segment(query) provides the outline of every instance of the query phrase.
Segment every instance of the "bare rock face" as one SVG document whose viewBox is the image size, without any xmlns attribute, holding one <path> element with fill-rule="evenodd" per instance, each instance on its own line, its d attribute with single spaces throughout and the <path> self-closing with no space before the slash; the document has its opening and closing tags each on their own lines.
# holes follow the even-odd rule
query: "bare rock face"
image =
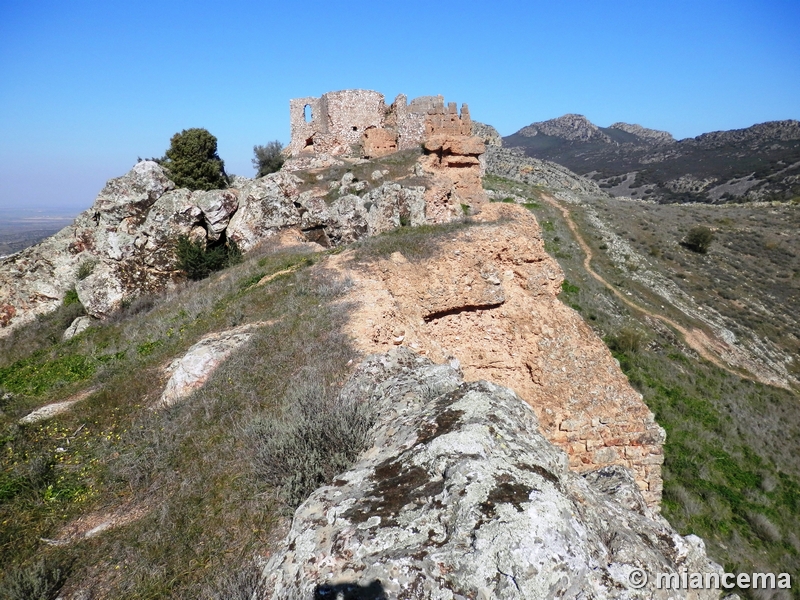
<svg viewBox="0 0 800 600">
<path fill-rule="evenodd" d="M 230 221 L 227 228 L 227 238 L 236 242 L 242 251 L 248 251 L 261 240 L 272 235 L 281 228 L 294 226 L 299 223 L 299 214 L 292 201 L 299 195 L 298 184 L 302 181 L 293 174 L 281 171 L 255 180 L 251 180 L 239 189 L 240 207 Z"/>
<path fill-rule="evenodd" d="M 110 180 L 99 194 L 92 208 L 80 214 L 73 224 L 39 244 L 0 261 L 0 335 L 58 307 L 68 290 L 73 287 L 90 317 L 103 318 L 116 310 L 122 302 L 142 294 L 157 292 L 172 284 L 181 275 L 175 269 L 175 242 L 181 235 L 204 243 L 215 243 L 226 235 L 247 251 L 262 239 L 282 229 L 299 223 L 300 219 L 293 201 L 297 194 L 297 178 L 289 173 L 277 173 L 258 180 L 239 178 L 234 182 L 242 188 L 193 192 L 185 189 L 176 189 L 158 163 L 143 160 L 124 176 Z"/>
<path fill-rule="evenodd" d="M 611 139 L 585 117 L 577 114 L 567 114 L 557 118 L 542 122 L 534 123 L 522 129 L 518 133 L 523 136 L 532 137 L 540 134 L 562 138 L 568 140 L 591 141 L 595 140 L 612 143 Z"/>
<path fill-rule="evenodd" d="M 582 196 L 607 197 L 607 193 L 600 188 L 597 183 L 590 179 L 579 176 L 566 168 L 555 163 L 526 156 L 522 150 L 490 146 L 485 154 L 488 173 L 515 180 L 532 185 L 540 185 L 554 190 L 554 195 L 568 202 L 575 202 L 580 201 Z"/>
<path fill-rule="evenodd" d="M 425 190 L 422 186 L 404 186 L 396 183 L 388 182 L 360 196 L 353 194 L 344 194 L 328 205 L 324 199 L 307 192 L 301 193 L 293 202 L 297 206 L 299 226 L 309 241 L 314 241 L 326 247 L 350 243 L 364 236 L 375 235 L 403 225 L 421 225 L 427 221 L 426 213 Z"/>
<path fill-rule="evenodd" d="M 606 469 L 582 476 L 569 472 L 566 455 L 543 438 L 532 409 L 510 390 L 487 382 L 464 383 L 453 368 L 434 364 L 403 348 L 371 358 L 361 365 L 342 392 L 346 397 L 373 405 L 379 418 L 374 430 L 374 444 L 350 470 L 338 476 L 331 485 L 318 489 L 297 511 L 282 550 L 264 567 L 261 598 L 323 598 L 345 591 L 359 598 L 455 599 L 576 598 L 717 598 L 714 591 L 655 589 L 655 573 L 722 571 L 706 557 L 703 542 L 694 536 L 680 537 L 664 519 L 648 511 L 631 477 L 623 468 Z M 637 568 L 652 576 L 642 589 L 633 585 Z"/>
<path fill-rule="evenodd" d="M 65 331 L 62 337 L 63 340 L 68 340 L 78 335 L 87 329 L 92 326 L 92 318 L 87 316 L 76 317 Z"/>
<path fill-rule="evenodd" d="M 676 142 L 671 134 L 665 131 L 656 130 L 643 127 L 637 124 L 630 124 L 622 122 L 617 122 L 608 127 L 620 130 L 634 135 L 642 139 L 650 141 L 657 144 L 668 144 Z"/>
<path fill-rule="evenodd" d="M 472 120 L 471 130 L 471 134 L 481 139 L 486 146 L 502 147 L 502 137 L 499 133 L 493 126 Z"/>
<path fill-rule="evenodd" d="M 613 465 L 629 467 L 648 504 L 657 510 L 662 491 L 661 468 L 665 435 L 638 392 L 633 389 L 605 345 L 575 311 L 557 299 L 564 276 L 558 264 L 545 252 L 538 224 L 530 212 L 513 204 L 489 203 L 474 219 L 479 223 L 437 242 L 437 252 L 425 260 L 410 261 L 398 251 L 389 258 L 367 265 L 352 265 L 345 253 L 336 258 L 354 284 L 348 299 L 355 307 L 347 328 L 356 346 L 366 354 L 384 352 L 399 344 L 413 348 L 438 363 L 458 362 L 467 381 L 488 380 L 514 389 L 535 410 L 544 436 L 567 452 L 571 469 L 582 472 Z"/>
</svg>

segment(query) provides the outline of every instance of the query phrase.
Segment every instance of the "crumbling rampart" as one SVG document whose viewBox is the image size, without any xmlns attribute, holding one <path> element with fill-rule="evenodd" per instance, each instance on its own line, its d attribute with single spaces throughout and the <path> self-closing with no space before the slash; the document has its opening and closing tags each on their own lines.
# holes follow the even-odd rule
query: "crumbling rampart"
<svg viewBox="0 0 800 600">
<path fill-rule="evenodd" d="M 310 97 L 290 100 L 291 141 L 288 150 L 289 156 L 297 156 L 303 153 L 326 153 L 334 156 L 353 155 L 374 158 L 418 146 L 431 136 L 472 136 L 472 127 L 468 106 L 464 103 L 459 115 L 456 103 L 445 104 L 442 96 L 425 96 L 408 100 L 404 94 L 399 94 L 392 104 L 387 106 L 383 94 L 368 90 L 342 90 L 327 93 L 318 98 Z"/>
</svg>

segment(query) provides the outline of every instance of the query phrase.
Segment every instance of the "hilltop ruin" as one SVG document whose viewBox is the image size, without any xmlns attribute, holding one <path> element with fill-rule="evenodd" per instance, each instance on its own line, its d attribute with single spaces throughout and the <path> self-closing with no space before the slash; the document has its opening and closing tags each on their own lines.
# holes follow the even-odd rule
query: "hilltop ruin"
<svg viewBox="0 0 800 600">
<path fill-rule="evenodd" d="M 290 100 L 291 141 L 285 153 L 295 162 L 295 168 L 308 168 L 310 163 L 303 160 L 313 157 L 360 159 L 375 159 L 400 151 L 421 148 L 423 156 L 420 160 L 420 167 L 424 173 L 438 179 L 436 187 L 447 190 L 448 199 L 428 200 L 431 205 L 444 203 L 476 209 L 486 200 L 481 183 L 485 168 L 484 154 L 486 149 L 484 141 L 473 134 L 473 125 L 467 104 L 462 104 L 460 113 L 455 102 L 445 104 L 443 96 L 425 96 L 409 100 L 402 93 L 388 106 L 382 93 L 368 90 L 342 90 L 327 93 L 318 98 L 310 97 Z"/>
<path fill-rule="evenodd" d="M 427 139 L 437 135 L 472 137 L 472 124 L 467 104 L 462 104 L 460 115 L 454 101 L 445 106 L 443 96 L 422 96 L 409 101 L 404 94 L 398 95 L 392 104 L 387 106 L 383 94 L 369 90 L 342 90 L 325 93 L 320 98 L 308 97 L 290 100 L 291 141 L 287 149 L 290 156 L 297 156 L 303 153 L 323 153 L 335 156 L 359 156 L 365 158 L 377 158 L 397 151 L 418 147 Z"/>
</svg>

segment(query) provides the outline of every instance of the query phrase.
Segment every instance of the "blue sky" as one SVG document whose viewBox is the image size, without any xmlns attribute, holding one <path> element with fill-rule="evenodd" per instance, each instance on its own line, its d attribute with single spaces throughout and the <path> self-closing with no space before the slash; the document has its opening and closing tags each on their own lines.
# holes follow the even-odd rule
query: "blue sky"
<svg viewBox="0 0 800 600">
<path fill-rule="evenodd" d="M 391 100 L 400 92 L 413 96 L 443 94 L 447 101 L 468 102 L 474 119 L 492 124 L 505 136 L 530 123 L 572 112 L 583 114 L 602 127 L 620 120 L 669 131 L 679 139 L 710 131 L 745 127 L 759 122 L 800 117 L 800 4 L 797 0 L 753 1 L 510 1 L 362 2 L 148 1 L 0 1 L 0 209 L 21 208 L 74 211 L 88 208 L 107 179 L 127 173 L 138 157 L 162 156 L 173 133 L 189 127 L 205 127 L 219 139 L 219 153 L 230 173 L 252 176 L 252 146 L 276 139 L 289 142 L 288 99 L 348 88 L 375 89 Z"/>
</svg>

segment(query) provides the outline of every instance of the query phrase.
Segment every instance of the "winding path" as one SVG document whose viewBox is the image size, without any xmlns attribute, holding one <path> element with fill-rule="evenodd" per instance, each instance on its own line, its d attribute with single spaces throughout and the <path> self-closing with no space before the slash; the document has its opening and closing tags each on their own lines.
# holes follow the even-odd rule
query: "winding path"
<svg viewBox="0 0 800 600">
<path fill-rule="evenodd" d="M 554 198 L 542 193 L 541 198 L 550 205 L 560 211 L 566 222 L 568 227 L 584 253 L 583 267 L 597 281 L 608 289 L 628 307 L 642 314 L 658 320 L 677 331 L 682 335 L 687 345 L 703 358 L 720 368 L 738 377 L 743 377 L 753 380 L 759 380 L 751 374 L 739 371 L 732 368 L 709 350 L 703 340 L 711 341 L 703 330 L 695 329 L 689 330 L 670 318 L 650 311 L 629 299 L 606 280 L 592 268 L 591 261 L 594 257 L 592 249 L 584 239 L 573 219 L 571 212 Z"/>
</svg>

